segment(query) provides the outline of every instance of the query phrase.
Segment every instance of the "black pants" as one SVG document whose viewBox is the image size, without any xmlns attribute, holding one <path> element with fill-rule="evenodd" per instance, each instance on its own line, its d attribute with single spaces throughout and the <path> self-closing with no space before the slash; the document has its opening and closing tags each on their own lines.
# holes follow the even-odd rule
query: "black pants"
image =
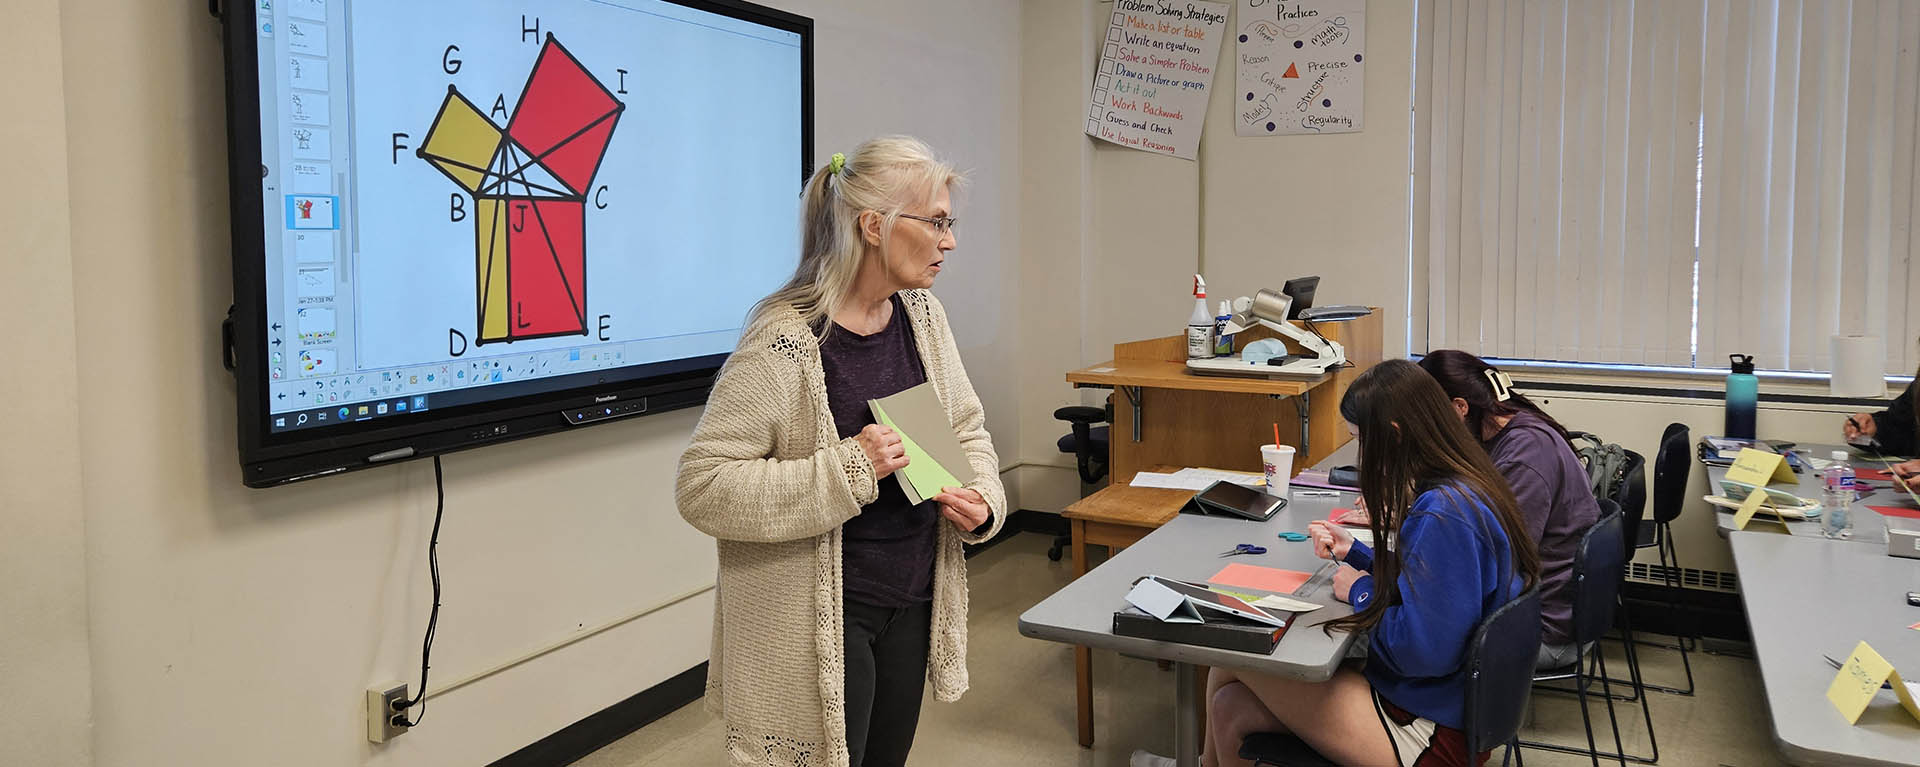
<svg viewBox="0 0 1920 767">
<path fill-rule="evenodd" d="M 849 600 L 845 602 L 844 642 L 845 660 L 846 733 L 852 767 L 898 767 L 904 765 L 913 742 L 923 695 L 929 649 L 931 605 L 925 602 L 906 608 L 881 608 Z"/>
</svg>

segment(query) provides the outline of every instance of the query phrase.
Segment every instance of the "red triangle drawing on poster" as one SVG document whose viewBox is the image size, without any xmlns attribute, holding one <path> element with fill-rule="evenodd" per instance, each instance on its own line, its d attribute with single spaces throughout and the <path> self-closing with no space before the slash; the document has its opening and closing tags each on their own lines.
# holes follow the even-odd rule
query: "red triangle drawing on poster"
<svg viewBox="0 0 1920 767">
<path fill-rule="evenodd" d="M 1284 78 L 1299 78 L 1296 64 L 1290 63 L 1289 67 L 1282 76 Z"/>
</svg>

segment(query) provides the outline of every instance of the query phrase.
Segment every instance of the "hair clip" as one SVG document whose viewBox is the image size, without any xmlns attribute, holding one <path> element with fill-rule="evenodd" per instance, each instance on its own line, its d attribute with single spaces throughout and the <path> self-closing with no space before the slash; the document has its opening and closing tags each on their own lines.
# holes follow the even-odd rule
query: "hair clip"
<svg viewBox="0 0 1920 767">
<path fill-rule="evenodd" d="M 838 176 L 844 168 L 846 159 L 844 154 L 836 152 L 831 157 L 830 163 L 828 167 L 830 175 Z"/>
<path fill-rule="evenodd" d="M 1511 379 L 1503 372 L 1495 368 L 1489 367 L 1483 373 L 1491 385 L 1496 401 L 1505 401 L 1509 400 L 1513 393 L 1513 385 Z"/>
</svg>

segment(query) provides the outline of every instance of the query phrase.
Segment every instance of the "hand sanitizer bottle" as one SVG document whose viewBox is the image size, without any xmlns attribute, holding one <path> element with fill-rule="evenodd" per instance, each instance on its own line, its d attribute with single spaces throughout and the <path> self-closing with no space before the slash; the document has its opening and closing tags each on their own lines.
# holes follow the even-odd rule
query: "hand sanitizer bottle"
<svg viewBox="0 0 1920 767">
<path fill-rule="evenodd" d="M 1233 353 L 1233 334 L 1227 333 L 1227 327 L 1231 320 L 1231 311 L 1227 301 L 1221 300 L 1218 305 L 1218 310 L 1214 320 L 1215 329 L 1214 334 L 1215 339 L 1214 352 L 1214 357 L 1230 357 Z"/>
</svg>

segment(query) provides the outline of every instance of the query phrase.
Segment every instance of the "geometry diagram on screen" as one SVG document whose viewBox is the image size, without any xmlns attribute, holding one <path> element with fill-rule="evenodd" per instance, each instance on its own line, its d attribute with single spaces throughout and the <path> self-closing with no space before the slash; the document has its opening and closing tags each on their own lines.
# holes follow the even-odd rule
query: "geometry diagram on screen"
<svg viewBox="0 0 1920 767">
<path fill-rule="evenodd" d="M 451 85 L 417 154 L 463 188 L 474 201 L 476 290 L 476 343 L 480 345 L 555 336 L 587 334 L 585 211 L 588 193 L 624 105 L 549 33 L 504 130 Z"/>
</svg>

